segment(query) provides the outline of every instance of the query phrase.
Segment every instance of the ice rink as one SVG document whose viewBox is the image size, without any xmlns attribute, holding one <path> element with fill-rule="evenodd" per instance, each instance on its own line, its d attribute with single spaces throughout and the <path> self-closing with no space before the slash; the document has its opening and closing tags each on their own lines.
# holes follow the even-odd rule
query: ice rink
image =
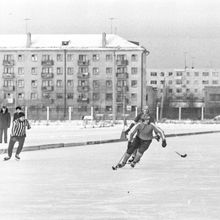
<svg viewBox="0 0 220 220">
<path fill-rule="evenodd" d="M 51 220 L 82 220 L 86 219 L 103 220 L 113 219 L 138 220 L 142 219 L 152 220 L 219 220 L 220 212 L 220 134 L 214 134 L 167 138 L 168 145 L 166 148 L 162 148 L 160 143 L 154 141 L 140 162 L 134 169 L 127 166 L 116 171 L 111 170 L 111 166 L 116 164 L 126 149 L 126 142 L 95 145 L 29 152 L 22 152 L 21 161 L 17 161 L 13 158 L 6 162 L 2 161 L 4 155 L 1 155 L 0 168 L 1 177 L 0 182 L 1 191 L 0 196 L 0 219 L 9 220 L 24 220 L 28 219 Z M 175 153 L 175 151 L 188 154 L 187 158 L 182 158 Z"/>
</svg>

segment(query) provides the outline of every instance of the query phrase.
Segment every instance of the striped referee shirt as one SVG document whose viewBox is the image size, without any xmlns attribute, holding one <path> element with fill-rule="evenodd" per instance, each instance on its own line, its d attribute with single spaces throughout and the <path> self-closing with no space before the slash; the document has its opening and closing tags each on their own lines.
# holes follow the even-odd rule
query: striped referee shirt
<svg viewBox="0 0 220 220">
<path fill-rule="evenodd" d="M 13 123 L 11 134 L 11 136 L 18 137 L 26 137 L 26 126 L 29 130 L 30 129 L 30 125 L 27 119 L 26 119 L 23 121 L 22 121 L 18 119 L 16 119 Z"/>
</svg>

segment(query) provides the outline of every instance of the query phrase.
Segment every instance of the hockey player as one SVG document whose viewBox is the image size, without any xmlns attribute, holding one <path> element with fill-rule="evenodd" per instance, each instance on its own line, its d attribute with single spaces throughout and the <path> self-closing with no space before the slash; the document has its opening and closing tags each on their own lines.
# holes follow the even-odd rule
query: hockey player
<svg viewBox="0 0 220 220">
<path fill-rule="evenodd" d="M 152 141 L 153 137 L 153 132 L 159 134 L 162 140 L 162 147 L 166 147 L 166 141 L 165 136 L 161 129 L 157 128 L 154 123 L 150 122 L 150 117 L 145 117 L 135 128 L 133 132 L 132 132 L 130 136 L 129 141 L 132 142 L 129 146 L 122 160 L 122 162 L 117 165 L 116 168 L 120 168 L 124 166 L 127 162 L 133 152 L 137 149 L 137 152 L 134 159 L 131 163 L 131 167 L 135 167 L 135 164 L 140 160 L 144 153 L 149 147 Z M 134 137 L 135 133 L 136 135 L 134 139 Z"/>
</svg>

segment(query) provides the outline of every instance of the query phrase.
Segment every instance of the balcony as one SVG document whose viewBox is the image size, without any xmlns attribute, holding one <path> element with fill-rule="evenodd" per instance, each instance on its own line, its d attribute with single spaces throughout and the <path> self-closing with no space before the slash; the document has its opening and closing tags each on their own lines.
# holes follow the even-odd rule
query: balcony
<svg viewBox="0 0 220 220">
<path fill-rule="evenodd" d="M 77 86 L 78 93 L 79 92 L 88 92 L 89 90 L 89 86 Z"/>
<path fill-rule="evenodd" d="M 53 91 L 54 90 L 54 86 L 42 86 L 42 91 Z"/>
<path fill-rule="evenodd" d="M 121 66 L 127 66 L 128 64 L 128 60 L 116 60 L 116 65 Z"/>
<path fill-rule="evenodd" d="M 78 60 L 78 65 L 81 66 L 88 66 L 90 62 L 88 61 L 90 60 L 83 61 L 85 60 Z"/>
<path fill-rule="evenodd" d="M 6 66 L 14 66 L 15 65 L 15 61 L 13 60 L 3 60 L 3 65 Z"/>
<path fill-rule="evenodd" d="M 5 86 L 3 87 L 4 91 L 15 91 L 15 86 Z"/>
<path fill-rule="evenodd" d="M 87 97 L 79 97 L 77 100 L 77 102 L 84 103 L 89 103 L 89 98 Z"/>
<path fill-rule="evenodd" d="M 55 77 L 54 76 L 54 74 L 52 73 L 41 73 L 41 76 L 43 79 L 47 79 Z"/>
<path fill-rule="evenodd" d="M 91 76 L 90 75 L 88 72 L 84 73 L 82 73 L 78 72 L 77 75 L 78 78 L 87 79 Z"/>
<path fill-rule="evenodd" d="M 45 61 L 41 61 L 41 65 L 44 66 L 53 66 L 54 65 L 54 61 L 52 60 L 43 60 Z"/>
<path fill-rule="evenodd" d="M 3 73 L 2 77 L 5 79 L 11 79 L 15 78 L 15 74 L 13 73 Z"/>
<path fill-rule="evenodd" d="M 128 73 L 126 72 L 121 72 L 123 73 L 117 72 L 116 75 L 117 78 L 123 79 L 127 79 L 128 77 Z"/>
</svg>

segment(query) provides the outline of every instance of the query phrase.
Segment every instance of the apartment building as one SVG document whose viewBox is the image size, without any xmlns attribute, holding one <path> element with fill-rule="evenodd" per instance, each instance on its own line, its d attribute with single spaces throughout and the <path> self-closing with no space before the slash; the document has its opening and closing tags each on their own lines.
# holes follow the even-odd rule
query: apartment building
<svg viewBox="0 0 220 220">
<path fill-rule="evenodd" d="M 208 106 L 206 106 L 206 99 L 209 97 L 205 95 L 205 91 L 210 91 L 210 87 L 217 88 L 212 91 L 216 91 L 220 84 L 220 69 L 148 69 L 146 79 L 146 85 L 151 86 L 157 90 L 157 97 L 159 105 L 160 106 L 162 98 L 166 99 L 166 104 L 168 104 L 170 108 L 179 108 L 179 107 L 187 109 L 192 112 L 197 110 L 197 113 L 201 112 L 201 108 L 205 107 L 207 114 L 208 112 Z"/>
<path fill-rule="evenodd" d="M 80 111 L 88 111 L 92 105 L 95 111 L 100 111 L 102 110 L 115 113 L 120 113 L 128 106 L 130 106 L 131 112 L 145 104 L 146 86 L 145 82 L 146 80 L 146 51 L 143 47 L 122 38 L 116 35 L 108 34 L 60 35 L 32 35 L 29 33 L 26 35 L 0 35 L 0 98 L 1 102 L 9 106 L 24 105 L 31 107 L 38 107 L 53 106 L 59 108 L 68 108 L 69 106 L 76 108 Z"/>
</svg>

